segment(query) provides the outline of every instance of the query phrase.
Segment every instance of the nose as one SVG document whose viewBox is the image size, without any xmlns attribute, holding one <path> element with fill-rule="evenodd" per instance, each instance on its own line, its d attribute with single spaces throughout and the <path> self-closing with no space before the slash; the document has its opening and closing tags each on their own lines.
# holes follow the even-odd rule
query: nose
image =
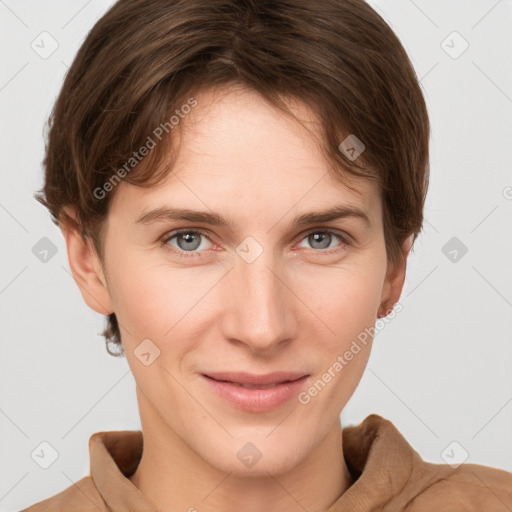
<svg viewBox="0 0 512 512">
<path fill-rule="evenodd" d="M 264 251 L 256 260 L 249 263 L 242 258 L 237 258 L 235 265 L 227 277 L 224 300 L 221 315 L 221 328 L 224 338 L 233 343 L 245 345 L 255 352 L 270 352 L 295 338 L 297 334 L 297 317 L 296 313 L 297 299 L 287 285 L 287 278 L 285 266 L 277 264 L 270 252 Z"/>
</svg>

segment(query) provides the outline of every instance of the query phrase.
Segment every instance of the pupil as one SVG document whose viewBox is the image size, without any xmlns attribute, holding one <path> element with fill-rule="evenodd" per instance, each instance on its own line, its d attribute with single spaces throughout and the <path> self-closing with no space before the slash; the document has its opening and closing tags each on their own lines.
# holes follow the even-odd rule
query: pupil
<svg viewBox="0 0 512 512">
<path fill-rule="evenodd" d="M 331 236 L 327 233 L 316 233 L 312 234 L 313 237 L 315 242 L 324 242 L 325 240 L 329 241 L 329 238 L 327 237 Z M 324 248 L 328 246 L 330 244 L 328 243 L 326 244 L 324 243 L 321 248 Z"/>
<path fill-rule="evenodd" d="M 193 244 L 195 240 L 196 236 L 195 234 L 191 233 L 185 233 L 187 234 L 182 234 L 181 237 L 185 240 L 186 248 L 189 249 L 194 249 L 198 247 L 198 244 L 196 240 L 196 246 L 190 246 L 191 242 Z"/>
</svg>

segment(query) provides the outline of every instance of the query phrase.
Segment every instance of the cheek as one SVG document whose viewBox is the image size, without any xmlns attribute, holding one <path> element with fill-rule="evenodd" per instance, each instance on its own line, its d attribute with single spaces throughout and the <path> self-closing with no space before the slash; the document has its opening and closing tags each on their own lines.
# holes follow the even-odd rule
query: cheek
<svg viewBox="0 0 512 512">
<path fill-rule="evenodd" d="M 301 288 L 303 296 L 308 297 L 307 305 L 316 315 L 307 314 L 302 322 L 301 331 L 308 334 L 315 342 L 321 361 L 318 370 L 316 383 L 306 394 L 305 401 L 310 400 L 313 405 L 327 410 L 334 406 L 332 413 L 340 412 L 355 390 L 365 369 L 370 354 L 377 312 L 379 305 L 385 270 L 384 264 L 375 259 L 364 264 L 335 269 L 323 269 L 314 276 L 303 281 Z M 318 283 L 316 288 L 311 287 L 312 282 Z M 318 401 L 314 397 L 322 395 Z"/>
<path fill-rule="evenodd" d="M 187 338 L 191 338 L 191 319 L 197 320 L 196 316 L 198 311 L 202 311 L 201 303 L 219 278 L 214 272 L 206 272 L 195 269 L 178 268 L 164 263 L 153 265 L 144 260 L 144 255 L 139 258 L 127 259 L 119 262 L 111 272 L 111 296 L 117 318 L 122 325 L 123 343 L 137 343 L 146 338 L 153 339 L 161 348 L 169 340 L 181 336 L 186 329 Z"/>
<path fill-rule="evenodd" d="M 132 256 L 122 258 L 112 254 L 110 261 L 117 261 L 110 269 L 109 282 L 112 302 L 123 333 L 123 342 L 138 343 L 146 338 L 153 339 L 162 347 L 170 339 L 178 339 L 184 335 L 190 340 L 196 339 L 193 330 L 199 330 L 210 322 L 213 310 L 217 310 L 214 318 L 220 319 L 222 309 L 215 299 L 216 307 L 212 302 L 216 296 L 221 302 L 223 283 L 219 282 L 225 272 L 224 268 L 208 266 L 200 267 L 173 266 L 162 259 L 157 263 L 153 263 L 147 253 L 132 252 Z M 303 335 L 320 336 L 324 353 L 342 352 L 366 327 L 373 325 L 380 300 L 380 294 L 385 271 L 385 261 L 380 260 L 381 251 L 375 248 L 336 266 L 310 265 L 306 272 L 304 268 L 293 269 L 284 277 L 299 300 L 292 299 L 290 306 L 295 312 L 297 322 Z"/>
<path fill-rule="evenodd" d="M 341 348 L 354 337 L 367 327 L 374 324 L 380 303 L 385 270 L 383 265 L 378 261 L 342 266 L 338 268 L 320 268 L 307 276 L 303 277 L 298 285 L 298 295 L 305 298 L 304 303 L 312 314 L 306 315 L 308 319 L 315 318 L 317 326 L 325 335 L 323 339 L 337 349 Z"/>
</svg>

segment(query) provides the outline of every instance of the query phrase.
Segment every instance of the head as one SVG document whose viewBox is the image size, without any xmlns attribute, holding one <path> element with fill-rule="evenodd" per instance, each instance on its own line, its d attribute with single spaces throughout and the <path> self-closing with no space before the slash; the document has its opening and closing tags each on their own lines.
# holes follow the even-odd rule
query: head
<svg viewBox="0 0 512 512">
<path fill-rule="evenodd" d="M 387 314 L 399 299 L 405 276 L 407 255 L 420 232 L 428 181 L 429 123 L 425 103 L 413 67 L 397 37 L 377 13 L 361 0 L 313 2 L 302 0 L 271 2 L 225 0 L 221 1 L 120 0 L 103 16 L 89 33 L 67 75 L 51 117 L 45 160 L 45 184 L 37 196 L 64 232 L 71 270 L 87 305 L 106 317 L 105 339 L 110 354 L 126 355 L 138 386 L 140 410 L 157 412 L 160 420 L 218 467 L 233 470 L 227 446 L 234 441 L 214 424 L 202 426 L 208 394 L 201 376 L 207 372 L 238 371 L 261 374 L 281 370 L 307 373 L 309 387 L 322 378 L 364 330 L 374 325 L 377 317 Z M 219 401 L 210 402 L 213 413 L 235 438 L 255 439 L 274 456 L 274 472 L 296 463 L 326 436 L 358 384 L 368 360 L 371 340 L 312 398 L 284 405 L 295 414 L 268 439 L 264 434 L 277 420 L 276 410 L 258 414 L 238 410 Z M 290 460 L 287 448 L 295 435 L 302 445 Z M 336 209 L 344 211 L 337 218 L 308 215 Z M 149 348 L 151 364 L 143 364 L 139 347 Z M 206 430 L 216 428 L 221 441 L 207 441 Z"/>
</svg>

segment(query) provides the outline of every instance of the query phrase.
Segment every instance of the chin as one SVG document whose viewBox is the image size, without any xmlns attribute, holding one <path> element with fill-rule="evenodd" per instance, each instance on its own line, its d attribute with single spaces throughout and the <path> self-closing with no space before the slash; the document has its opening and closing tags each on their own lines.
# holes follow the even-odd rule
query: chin
<svg viewBox="0 0 512 512">
<path fill-rule="evenodd" d="M 265 433 L 258 437 L 244 436 L 238 439 L 232 439 L 223 445 L 216 444 L 215 447 L 204 447 L 205 454 L 201 453 L 202 458 L 209 464 L 223 472 L 239 477 L 263 477 L 268 478 L 269 474 L 274 475 L 284 474 L 294 469 L 308 455 L 307 444 L 302 440 L 295 441 L 288 436 L 288 443 L 284 443 L 278 439 L 270 440 Z"/>
</svg>

